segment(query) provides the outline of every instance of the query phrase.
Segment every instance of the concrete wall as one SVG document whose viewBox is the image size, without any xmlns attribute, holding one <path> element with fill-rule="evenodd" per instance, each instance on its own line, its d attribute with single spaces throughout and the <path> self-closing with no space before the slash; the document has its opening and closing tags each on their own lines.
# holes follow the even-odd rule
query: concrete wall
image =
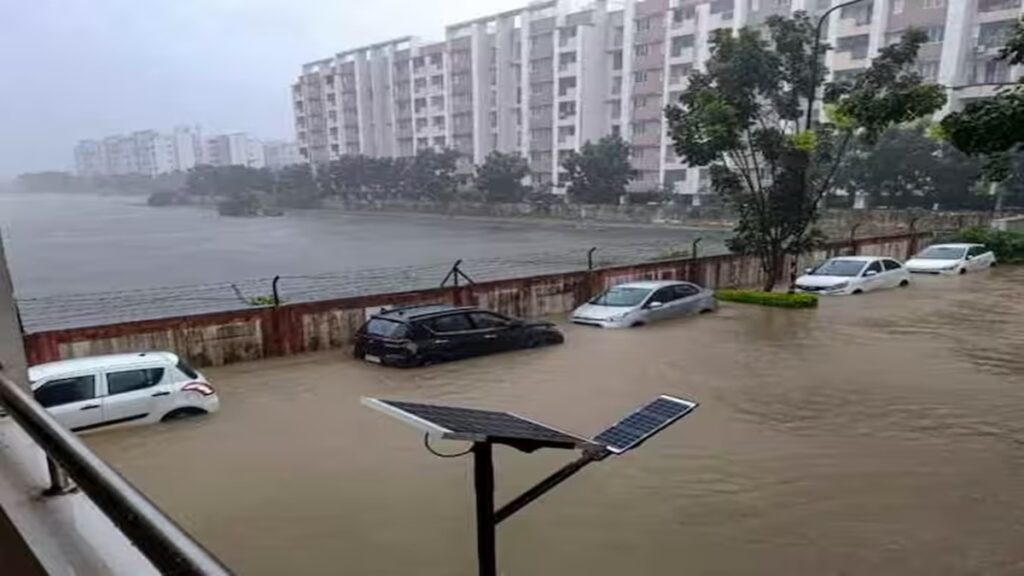
<svg viewBox="0 0 1024 576">
<path fill-rule="evenodd" d="M 480 283 L 469 286 L 367 296 L 267 308 L 35 333 L 24 336 L 30 364 L 108 353 L 154 350 L 172 350 L 199 366 L 214 365 L 321 350 L 346 349 L 367 315 L 385 306 L 435 302 L 480 306 L 520 317 L 535 317 L 567 313 L 605 287 L 628 281 L 646 279 L 687 279 L 712 288 L 761 286 L 764 276 L 755 257 L 727 255 L 694 259 L 671 260 Z M 906 258 L 931 236 L 922 234 L 904 235 L 857 240 L 856 245 L 840 241 L 801 258 L 795 269 L 828 256 L 849 252 Z"/>
<path fill-rule="evenodd" d="M 722 207 L 706 206 L 645 205 L 517 204 L 496 204 L 469 202 L 443 203 L 394 200 L 390 201 L 366 201 L 337 202 L 334 206 L 351 211 L 440 214 L 445 215 L 508 218 L 547 218 L 565 220 L 588 220 L 620 223 L 706 225 L 732 226 L 733 215 Z M 976 226 L 988 226 L 994 215 L 989 212 L 936 212 L 905 210 L 870 210 L 831 209 L 822 211 L 819 226 L 831 237 L 848 239 L 852 226 L 857 225 L 856 236 L 868 237 L 919 230 L 950 230 Z"/>
<path fill-rule="evenodd" d="M 27 383 L 25 355 L 21 335 L 22 331 L 13 295 L 13 283 L 6 262 L 2 238 L 0 235 L 0 366 L 6 375 L 17 383 L 25 385 Z"/>
</svg>

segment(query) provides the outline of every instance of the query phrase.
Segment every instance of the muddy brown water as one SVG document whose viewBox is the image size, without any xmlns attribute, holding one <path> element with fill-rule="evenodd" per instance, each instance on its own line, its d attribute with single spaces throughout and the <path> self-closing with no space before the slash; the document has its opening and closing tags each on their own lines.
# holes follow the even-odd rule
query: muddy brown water
<svg viewBox="0 0 1024 576">
<path fill-rule="evenodd" d="M 899 575 L 1023 574 L 1024 566 L 1024 269 L 1001 268 L 988 273 L 956 278 L 917 278 L 912 288 L 823 301 L 819 310 L 790 311 L 726 304 L 719 313 L 625 332 L 566 326 L 566 345 L 404 372 L 352 362 L 340 353 L 279 359 L 207 370 L 222 395 L 223 411 L 210 418 L 90 436 L 89 443 L 241 575 L 362 574 L 471 575 L 475 570 L 470 458 L 443 460 L 426 453 L 415 430 L 359 405 L 360 396 L 415 399 L 512 410 L 582 434 L 593 434 L 633 407 L 664 391 L 701 401 L 698 411 L 633 453 L 594 465 L 503 524 L 497 534 L 502 575 L 778 574 Z M 499 502 L 509 498 L 569 458 L 566 452 L 523 454 L 501 447 L 496 450 Z"/>
</svg>

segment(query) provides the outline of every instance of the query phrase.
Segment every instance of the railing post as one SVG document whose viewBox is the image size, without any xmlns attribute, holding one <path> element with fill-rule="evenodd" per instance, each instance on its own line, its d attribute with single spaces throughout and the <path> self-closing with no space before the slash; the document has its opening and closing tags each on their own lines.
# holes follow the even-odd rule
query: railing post
<svg viewBox="0 0 1024 576">
<path fill-rule="evenodd" d="M 50 486 L 43 492 L 44 496 L 57 496 L 67 494 L 76 490 L 67 474 L 53 459 L 47 456 L 46 461 L 50 482 Z"/>
</svg>

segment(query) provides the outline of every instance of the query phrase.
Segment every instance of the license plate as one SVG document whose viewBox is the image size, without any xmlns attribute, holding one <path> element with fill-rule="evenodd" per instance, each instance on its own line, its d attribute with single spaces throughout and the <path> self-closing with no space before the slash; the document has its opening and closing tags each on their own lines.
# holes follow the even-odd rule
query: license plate
<svg viewBox="0 0 1024 576">
<path fill-rule="evenodd" d="M 364 359 L 369 362 L 379 364 L 381 363 L 381 359 L 379 356 L 367 354 L 365 356 L 364 354 Z"/>
</svg>

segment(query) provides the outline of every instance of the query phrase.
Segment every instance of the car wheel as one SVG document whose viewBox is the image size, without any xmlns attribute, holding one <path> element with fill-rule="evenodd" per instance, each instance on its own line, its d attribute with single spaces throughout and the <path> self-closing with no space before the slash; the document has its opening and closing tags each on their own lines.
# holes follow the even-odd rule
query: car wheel
<svg viewBox="0 0 1024 576">
<path fill-rule="evenodd" d="M 715 310 L 712 308 L 704 308 L 700 310 L 699 314 L 703 315 L 704 314 L 709 314 L 714 312 Z"/>
<path fill-rule="evenodd" d="M 863 294 L 863 290 L 859 288 L 855 289 L 852 292 L 853 295 L 858 295 Z"/>
<path fill-rule="evenodd" d="M 165 422 L 184 419 L 204 415 L 208 413 L 205 410 L 194 407 L 186 407 L 173 410 L 162 417 L 161 422 Z"/>
<path fill-rule="evenodd" d="M 630 325 L 630 328 L 636 328 L 641 327 L 645 325 L 645 323 L 640 321 L 636 321 Z"/>
<path fill-rule="evenodd" d="M 910 285 L 910 281 L 906 279 L 902 280 L 901 280 L 899 284 L 900 287 L 907 287 Z"/>
<path fill-rule="evenodd" d="M 965 268 L 960 268 L 957 274 L 964 275 L 968 272 L 967 271 Z"/>
</svg>

